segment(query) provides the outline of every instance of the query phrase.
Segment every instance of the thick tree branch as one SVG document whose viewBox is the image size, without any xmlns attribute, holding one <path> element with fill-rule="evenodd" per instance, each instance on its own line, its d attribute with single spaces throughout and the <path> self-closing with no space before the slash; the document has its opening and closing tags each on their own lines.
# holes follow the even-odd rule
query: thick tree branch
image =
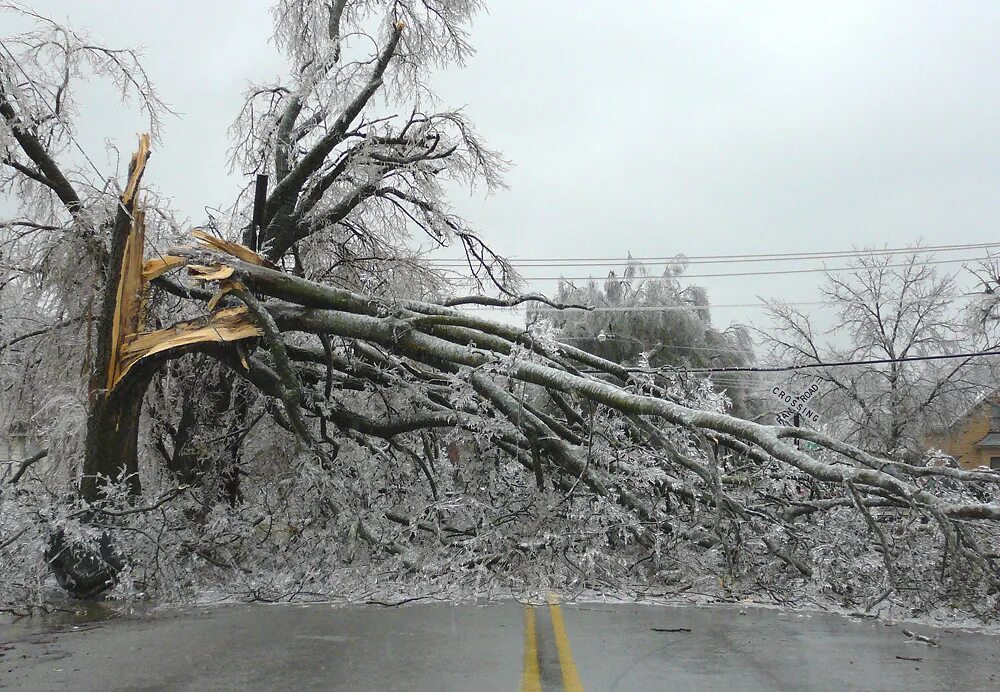
<svg viewBox="0 0 1000 692">
<path fill-rule="evenodd" d="M 40 175 L 31 177 L 49 187 L 57 196 L 71 214 L 75 215 L 81 210 L 81 199 L 50 154 L 36 137 L 30 131 L 4 93 L 0 90 L 0 114 L 7 122 L 15 139 L 25 154 L 36 166 Z"/>
<path fill-rule="evenodd" d="M 265 237 L 273 238 L 279 230 L 271 228 L 271 223 L 280 209 L 287 206 L 294 206 L 294 202 L 308 178 L 320 167 L 325 159 L 344 138 L 348 128 L 382 84 L 382 79 L 386 69 L 397 48 L 404 26 L 398 22 L 391 31 L 388 42 L 376 61 L 375 66 L 367 84 L 344 109 L 329 131 L 277 184 L 271 193 L 267 201 L 264 221 L 268 229 Z M 267 256 L 273 261 L 281 257 L 279 253 L 273 249 Z"/>
<path fill-rule="evenodd" d="M 35 454 L 23 460 L 19 463 L 18 468 L 14 475 L 9 479 L 8 483 L 12 485 L 17 483 L 32 465 L 48 456 L 49 451 L 47 448 L 39 451 Z"/>
<path fill-rule="evenodd" d="M 951 504 L 924 490 L 882 471 L 862 469 L 819 461 L 782 441 L 770 427 L 711 412 L 691 409 L 666 400 L 632 394 L 608 383 L 584 378 L 543 365 L 518 361 L 508 365 L 510 375 L 518 379 L 566 393 L 573 393 L 627 413 L 658 416 L 683 427 L 694 427 L 726 433 L 759 446 L 772 456 L 824 482 L 840 484 L 849 479 L 856 484 L 879 488 L 892 494 L 938 510 L 948 516 L 956 518 L 1000 520 L 1000 504 Z M 476 368 L 496 362 L 496 356 L 478 349 L 464 348 L 441 339 L 409 329 L 404 321 L 389 318 L 382 319 L 330 310 L 315 310 L 275 306 L 270 309 L 279 328 L 336 334 L 369 340 L 403 354 L 421 354 L 469 367 Z M 816 436 L 831 445 L 835 441 Z"/>
</svg>

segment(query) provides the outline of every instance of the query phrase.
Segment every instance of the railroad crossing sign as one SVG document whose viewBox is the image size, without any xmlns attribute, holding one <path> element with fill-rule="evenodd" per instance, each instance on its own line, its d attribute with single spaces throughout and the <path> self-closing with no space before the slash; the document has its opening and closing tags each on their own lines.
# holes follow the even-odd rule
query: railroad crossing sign
<svg viewBox="0 0 1000 692">
<path fill-rule="evenodd" d="M 820 415 L 808 406 L 807 402 L 819 392 L 819 386 L 818 382 L 814 382 L 800 394 L 791 394 L 780 386 L 775 386 L 771 392 L 778 400 L 787 405 L 786 409 L 776 415 L 775 422 L 779 425 L 798 425 L 797 416 L 814 424 L 820 423 Z"/>
</svg>

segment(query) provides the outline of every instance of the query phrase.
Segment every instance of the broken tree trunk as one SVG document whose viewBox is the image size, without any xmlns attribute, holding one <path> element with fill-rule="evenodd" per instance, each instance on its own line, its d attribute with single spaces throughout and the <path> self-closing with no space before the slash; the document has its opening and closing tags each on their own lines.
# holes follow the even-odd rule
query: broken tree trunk
<svg viewBox="0 0 1000 692">
<path fill-rule="evenodd" d="M 143 224 L 142 213 L 138 211 L 138 189 L 149 155 L 149 135 L 141 135 L 138 148 L 131 160 L 127 185 L 120 198 L 112 229 L 110 258 L 96 325 L 97 340 L 89 387 L 89 405 L 85 454 L 80 492 L 84 499 L 93 502 L 99 498 L 101 479 L 117 477 L 123 469 L 128 473 L 130 486 L 135 494 L 139 493 L 136 439 L 143 395 L 149 376 L 136 378 L 134 382 L 115 391 L 114 387 L 119 375 L 119 359 L 125 335 L 137 330 L 139 321 L 139 292 L 142 280 Z"/>
<path fill-rule="evenodd" d="M 125 470 L 132 494 L 139 494 L 137 447 L 138 426 L 143 396 L 151 374 L 151 368 L 142 368 L 123 386 L 115 388 L 119 373 L 120 353 L 125 334 L 137 330 L 139 317 L 138 285 L 142 279 L 142 214 L 137 208 L 138 187 L 149 155 L 149 136 L 144 134 L 131 161 L 127 185 L 121 196 L 111 229 L 111 251 L 96 326 L 97 341 L 88 390 L 87 436 L 80 492 L 83 499 L 93 503 L 101 497 L 102 479 L 113 478 Z M 124 565 L 123 557 L 115 547 L 108 532 L 102 532 L 95 543 L 71 539 L 61 528 L 50 535 L 46 558 L 60 585 L 76 598 L 90 598 L 109 588 Z"/>
<path fill-rule="evenodd" d="M 159 258 L 143 263 L 144 215 L 138 200 L 139 185 L 150 153 L 149 135 L 142 135 L 130 164 L 127 184 L 120 198 L 111 230 L 111 248 L 96 327 L 97 340 L 89 383 L 87 429 L 80 497 L 90 503 L 99 503 L 108 480 L 124 477 L 133 496 L 139 495 L 138 431 L 145 392 L 159 367 L 169 359 L 204 345 L 256 336 L 260 333 L 241 308 L 221 310 L 201 319 L 182 322 L 160 331 L 142 332 L 142 300 L 149 281 L 179 263 L 174 259 Z M 61 529 L 51 535 L 46 557 L 60 584 L 75 597 L 87 599 L 109 588 L 126 561 L 105 531 L 93 545 L 68 538 Z"/>
<path fill-rule="evenodd" d="M 92 503 L 101 497 L 101 484 L 124 473 L 134 495 L 140 492 L 138 477 L 137 437 L 144 394 L 158 366 L 166 360 L 211 343 L 230 342 L 261 335 L 244 308 L 225 308 L 202 318 L 178 323 L 168 328 L 150 332 L 142 331 L 141 305 L 148 282 L 184 262 L 180 258 L 160 257 L 143 262 L 144 214 L 138 204 L 138 188 L 149 154 L 149 136 L 142 134 L 138 151 L 133 156 L 130 166 L 128 183 L 120 199 L 112 230 L 110 260 L 96 325 L 97 341 L 89 388 L 89 409 L 81 496 Z M 266 264 L 262 258 L 247 249 L 201 233 L 198 237 L 209 246 L 232 253 L 249 263 Z M 227 277 L 210 271 L 205 278 L 220 280 Z"/>
</svg>

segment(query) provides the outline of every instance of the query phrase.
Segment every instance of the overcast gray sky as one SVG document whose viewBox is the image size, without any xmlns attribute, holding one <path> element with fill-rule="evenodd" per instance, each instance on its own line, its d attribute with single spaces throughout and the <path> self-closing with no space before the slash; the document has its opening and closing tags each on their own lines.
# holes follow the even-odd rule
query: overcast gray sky
<svg viewBox="0 0 1000 692">
<path fill-rule="evenodd" d="M 489 199 L 457 197 L 454 202 L 499 250 L 513 257 L 589 257 L 705 255 L 850 249 L 854 246 L 967 243 L 996 241 L 1000 210 L 1000 3 L 992 2 L 646 2 L 496 0 L 471 28 L 477 55 L 465 69 L 440 73 L 431 80 L 446 106 L 464 106 L 490 144 L 513 162 L 508 190 Z M 44 13 L 86 28 L 108 44 L 145 44 L 149 71 L 164 97 L 181 116 L 169 119 L 147 175 L 194 221 L 204 218 L 203 206 L 228 205 L 241 181 L 227 171 L 227 132 L 246 82 L 277 76 L 283 65 L 268 40 L 270 33 L 269 3 L 262 0 L 81 1 L 39 0 L 29 3 Z M 815 300 L 818 275 L 698 279 L 715 303 L 750 303 L 760 295 L 796 300 Z M 130 150 L 143 121 L 116 107 L 113 90 L 93 88 L 86 96 L 91 109 L 80 139 L 99 155 L 103 136 Z M 716 310 L 718 323 L 754 317 L 756 310 Z M 527 270 L 526 274 L 551 275 L 553 270 Z M 533 286 L 550 292 L 551 281 Z"/>
</svg>

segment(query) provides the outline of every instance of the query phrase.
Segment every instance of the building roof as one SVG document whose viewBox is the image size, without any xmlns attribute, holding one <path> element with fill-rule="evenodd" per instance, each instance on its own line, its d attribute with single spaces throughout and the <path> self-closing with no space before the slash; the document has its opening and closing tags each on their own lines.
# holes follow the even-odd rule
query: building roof
<svg viewBox="0 0 1000 692">
<path fill-rule="evenodd" d="M 993 447 L 1000 447 L 1000 432 L 991 432 L 974 445 L 978 448 Z"/>
<path fill-rule="evenodd" d="M 942 421 L 937 424 L 932 426 L 928 433 L 931 435 L 939 435 L 946 434 L 958 425 L 962 425 L 970 418 L 977 413 L 983 410 L 987 406 L 1000 406 L 1000 389 L 996 390 L 992 390 L 983 396 L 979 397 L 977 401 L 969 406 L 960 413 L 953 416 L 950 420 Z"/>
</svg>

